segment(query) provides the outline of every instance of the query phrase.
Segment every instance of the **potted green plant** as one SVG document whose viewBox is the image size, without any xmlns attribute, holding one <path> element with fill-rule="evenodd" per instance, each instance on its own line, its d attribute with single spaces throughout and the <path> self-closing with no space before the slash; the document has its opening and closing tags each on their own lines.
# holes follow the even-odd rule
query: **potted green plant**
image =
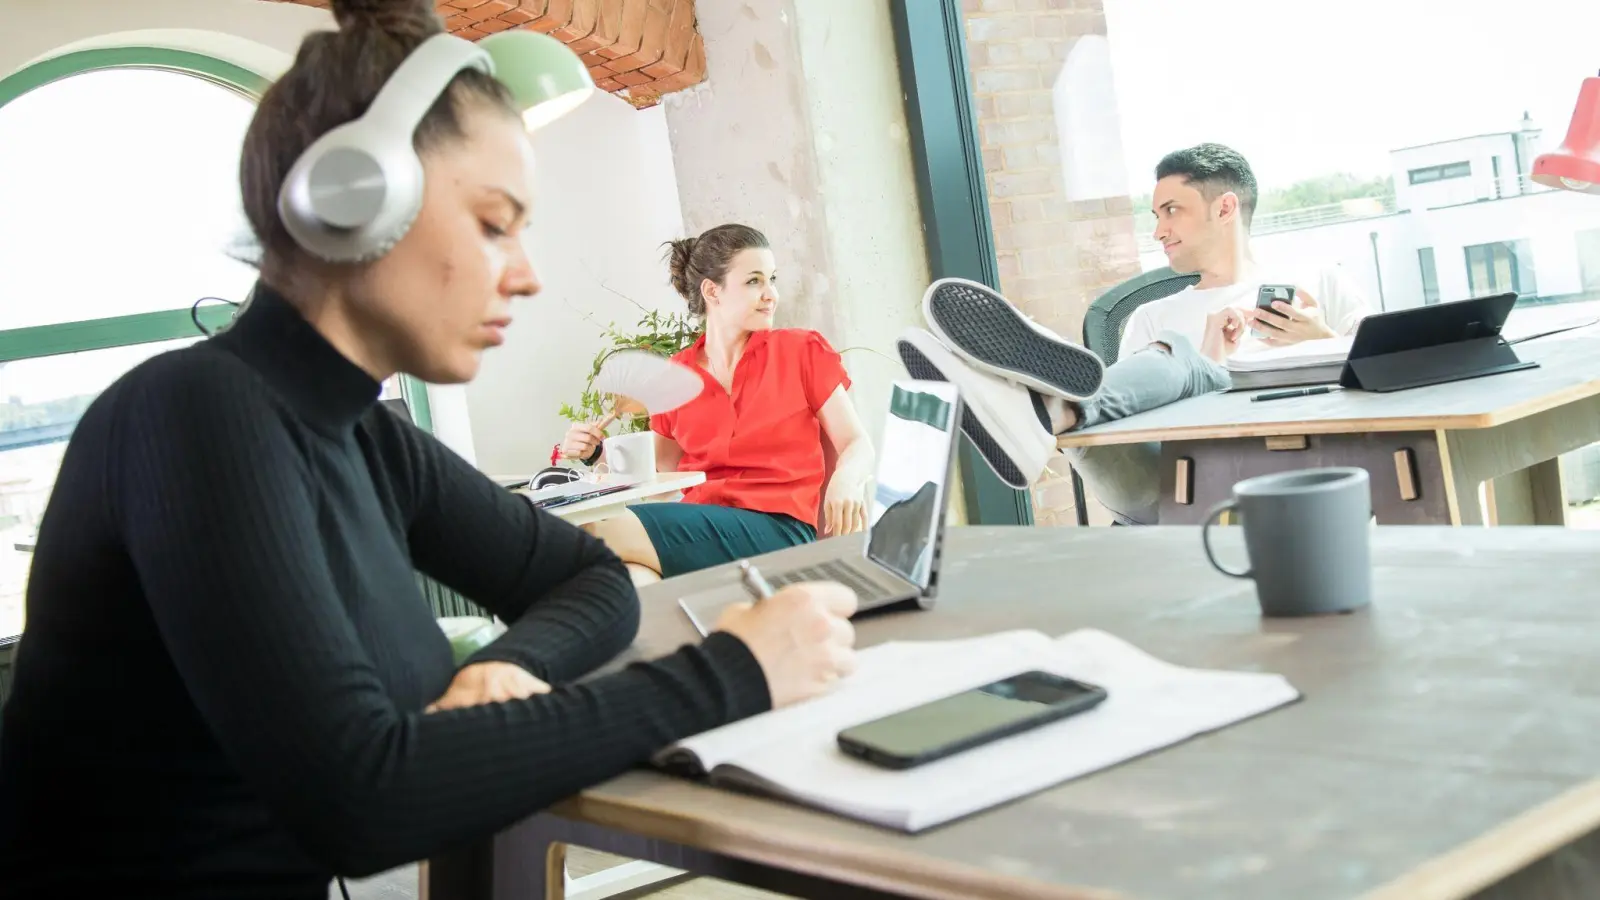
<svg viewBox="0 0 1600 900">
<path fill-rule="evenodd" d="M 604 397 L 594 390 L 593 383 L 606 359 L 612 354 L 624 349 L 642 349 L 669 357 L 692 345 L 700 337 L 701 327 L 698 321 L 684 312 L 664 312 L 646 309 L 633 331 L 625 334 L 613 323 L 604 327 L 603 332 L 609 343 L 595 357 L 583 392 L 578 402 L 563 404 L 558 412 L 564 419 L 574 422 L 595 422 L 611 412 Z M 621 410 L 617 420 L 618 433 L 627 433 L 649 429 L 648 415 L 643 412 Z"/>
</svg>

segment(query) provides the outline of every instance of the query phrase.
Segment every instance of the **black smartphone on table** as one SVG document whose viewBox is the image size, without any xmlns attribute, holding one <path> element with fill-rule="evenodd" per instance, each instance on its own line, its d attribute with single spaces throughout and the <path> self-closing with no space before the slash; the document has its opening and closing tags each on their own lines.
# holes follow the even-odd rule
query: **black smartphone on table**
<svg viewBox="0 0 1600 900">
<path fill-rule="evenodd" d="M 1098 686 L 1043 671 L 1029 671 L 848 728 L 836 735 L 842 752 L 887 769 L 909 769 L 1093 709 L 1107 698 L 1107 692 Z"/>
</svg>

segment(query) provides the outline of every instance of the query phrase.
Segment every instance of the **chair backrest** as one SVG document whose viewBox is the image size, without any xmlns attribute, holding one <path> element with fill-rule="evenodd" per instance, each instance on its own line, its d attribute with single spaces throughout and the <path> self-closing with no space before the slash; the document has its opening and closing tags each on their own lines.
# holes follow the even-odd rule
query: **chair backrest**
<svg viewBox="0 0 1600 900">
<path fill-rule="evenodd" d="M 1107 366 L 1116 362 L 1124 329 L 1128 318 L 1142 305 L 1174 294 L 1199 281 L 1199 274 L 1180 275 L 1166 266 L 1128 280 L 1107 291 L 1092 303 L 1086 313 L 1083 326 L 1083 345 L 1101 358 Z"/>
</svg>

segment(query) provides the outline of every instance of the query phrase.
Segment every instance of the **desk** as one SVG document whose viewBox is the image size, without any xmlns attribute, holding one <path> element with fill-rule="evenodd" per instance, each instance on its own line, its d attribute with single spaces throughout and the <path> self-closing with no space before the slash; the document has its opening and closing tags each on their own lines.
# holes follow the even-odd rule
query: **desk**
<svg viewBox="0 0 1600 900">
<path fill-rule="evenodd" d="M 1216 574 L 1203 558 L 1196 529 L 953 528 L 939 607 L 927 612 L 891 612 L 858 621 L 860 641 L 950 638 L 1024 626 L 1058 634 L 1082 627 L 1102 628 L 1176 664 L 1280 672 L 1306 694 L 1299 704 L 913 837 L 777 802 L 719 791 L 650 771 L 632 771 L 519 824 L 471 854 L 434 861 L 429 896 L 435 900 L 545 897 L 543 873 L 551 841 L 566 841 L 806 897 L 1037 898 L 1041 900 L 1419 900 L 1600 897 L 1600 783 L 1593 743 L 1600 730 L 1600 662 L 1593 651 L 1593 604 L 1600 592 L 1600 534 L 1552 529 L 1378 528 L 1374 607 L 1347 617 L 1262 621 L 1249 586 Z M 728 574 L 709 571 L 647 587 L 638 654 L 659 655 L 695 637 L 673 600 L 679 591 Z M 1222 554 L 1240 559 L 1239 529 L 1224 529 Z"/>
<path fill-rule="evenodd" d="M 660 502 L 678 499 L 683 491 L 705 482 L 704 472 L 659 472 L 653 480 L 641 483 L 627 490 L 550 510 L 552 514 L 574 525 L 580 526 L 617 515 L 627 506 L 645 502 Z M 602 485 L 608 483 L 608 478 L 603 476 L 598 483 Z"/>
<path fill-rule="evenodd" d="M 1230 497 L 1232 484 L 1252 475 L 1320 466 L 1359 466 L 1371 472 L 1374 512 L 1382 524 L 1565 524 L 1565 511 L 1558 457 L 1600 440 L 1600 332 L 1588 329 L 1519 344 L 1518 355 L 1541 362 L 1541 368 L 1385 394 L 1352 391 L 1257 403 L 1244 391 L 1203 396 L 1060 437 L 1061 448 L 1148 442 L 1161 442 L 1161 523 L 1198 524 L 1214 504 Z M 1489 484 L 1480 503 L 1479 485 Z M 1185 469 L 1192 483 L 1185 492 Z"/>
</svg>

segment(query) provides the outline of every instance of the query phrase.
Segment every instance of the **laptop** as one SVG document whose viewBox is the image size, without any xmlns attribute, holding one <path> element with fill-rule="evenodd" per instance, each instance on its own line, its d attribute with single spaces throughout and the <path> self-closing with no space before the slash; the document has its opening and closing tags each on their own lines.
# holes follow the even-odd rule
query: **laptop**
<svg viewBox="0 0 1600 900">
<path fill-rule="evenodd" d="M 951 478 L 963 409 L 955 386 L 946 382 L 899 380 L 892 385 L 889 407 L 878 448 L 878 471 L 869 505 L 867 535 L 859 548 L 844 542 L 825 541 L 753 560 L 774 589 L 806 581 L 836 581 L 855 590 L 860 612 L 909 601 L 928 609 L 936 596 Z M 749 599 L 733 566 L 727 566 L 719 585 L 683 596 L 678 602 L 698 631 L 707 635 L 726 606 Z"/>
</svg>

